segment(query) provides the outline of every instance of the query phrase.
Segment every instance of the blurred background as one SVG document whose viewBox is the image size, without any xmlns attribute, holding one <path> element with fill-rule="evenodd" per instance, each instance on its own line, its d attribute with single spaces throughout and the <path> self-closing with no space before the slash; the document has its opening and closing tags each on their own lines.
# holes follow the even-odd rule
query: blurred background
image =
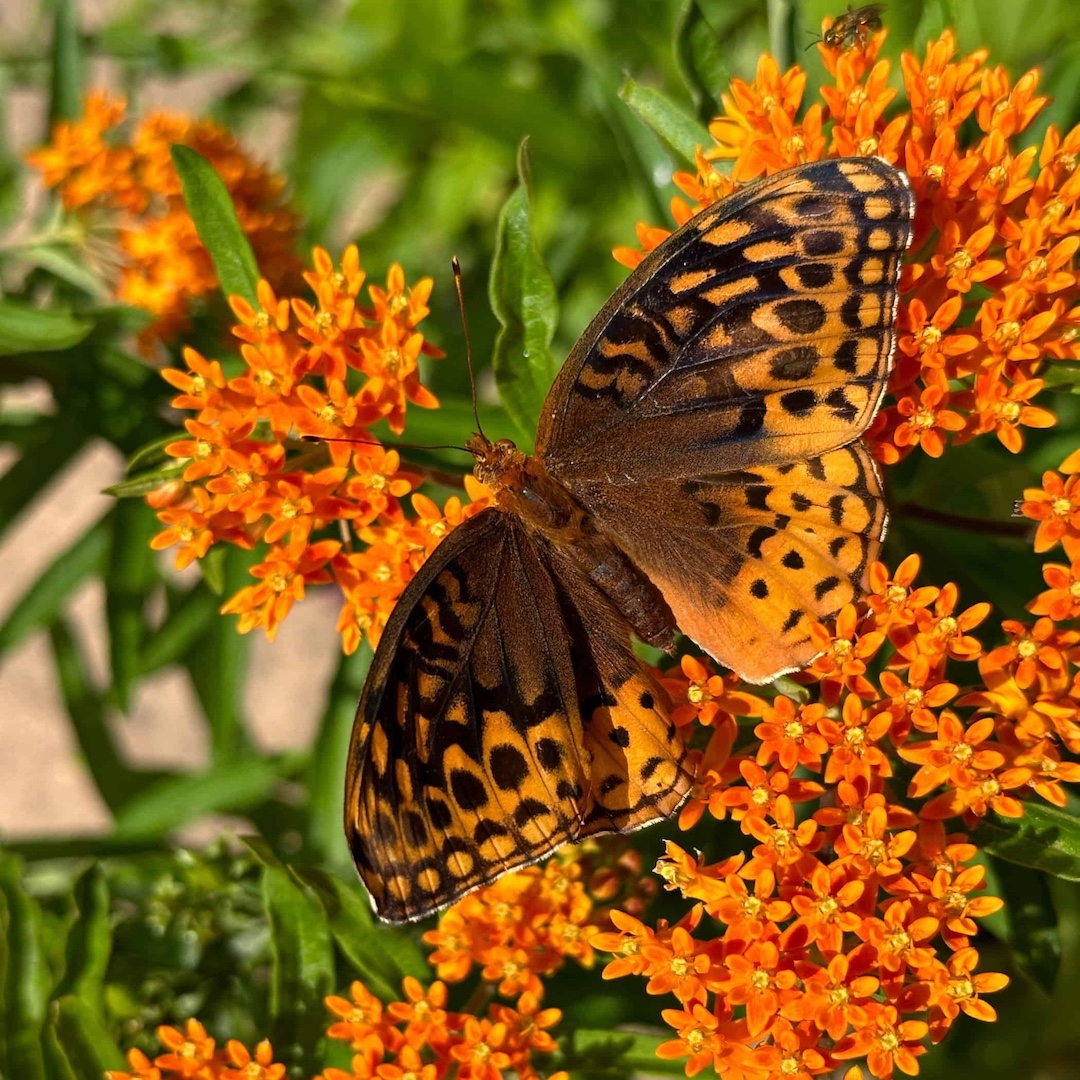
<svg viewBox="0 0 1080 1080">
<path fill-rule="evenodd" d="M 55 201 L 23 158 L 49 140 L 50 121 L 79 114 L 84 88 L 124 95 L 133 119 L 161 108 L 219 122 L 286 183 L 302 258 L 318 243 L 337 256 L 356 241 L 371 281 L 398 261 L 410 282 L 430 274 L 436 283 L 425 333 L 448 353 L 424 378 L 468 434 L 468 382 L 449 258 L 460 258 L 474 350 L 483 369 L 497 331 L 486 295 L 498 213 L 516 181 L 517 144 L 531 141 L 533 229 L 560 295 L 554 353 L 561 358 L 625 273 L 609 252 L 633 240 L 637 220 L 667 225 L 674 155 L 626 106 L 626 80 L 659 90 L 703 122 L 717 113 L 717 96 L 734 74 L 749 79 L 763 50 L 806 67 L 810 101 L 825 73 L 812 41 L 837 4 L 714 0 L 396 0 L 392 3 L 304 0 L 0 0 L 0 288 L 9 296 L 47 286 L 60 301 L 92 294 L 80 275 L 80 248 L 58 230 Z M 122 479 L 130 455 L 178 425 L 166 405 L 173 392 L 152 370 L 175 360 L 184 342 L 217 356 L 220 322 L 207 299 L 184 332 L 144 355 L 131 342 L 141 325 L 110 305 L 90 335 L 66 345 L 59 325 L 32 331 L 59 335 L 35 359 L 0 311 L 0 833 L 9 850 L 27 859 L 27 887 L 61 913 L 76 859 L 92 854 L 130 857 L 130 903 L 166 903 L 165 922 L 177 915 L 158 894 L 167 838 L 198 848 L 236 824 L 253 823 L 280 851 L 305 853 L 329 866 L 348 866 L 338 824 L 344 746 L 368 656 L 343 659 L 334 621 L 340 600 L 317 588 L 290 615 L 273 645 L 259 635 L 241 637 L 196 568 L 174 572 L 170 553 L 149 553 L 154 514 L 137 499 L 118 503 L 101 490 Z M 946 1045 L 923 1060 L 923 1076 L 1080 1077 L 1080 894 L 1066 882 L 1032 884 L 1025 970 L 987 938 L 987 964 L 1015 972 L 1013 988 L 996 1002 L 1003 1019 L 994 1027 L 960 1023 Z M 1074 0 L 891 0 L 883 14 L 897 87 L 900 54 L 952 25 L 964 52 L 984 46 L 1014 77 L 1036 65 L 1051 103 L 1028 134 L 1035 143 L 1051 122 L 1066 130 L 1080 120 L 1080 9 Z M 946 495 L 956 512 L 1006 519 L 1020 490 L 1077 446 L 1075 398 L 1059 404 L 1060 428 L 1032 438 L 1021 461 L 994 444 L 949 452 L 947 470 L 921 459 L 899 470 L 898 489 L 929 504 Z M 890 557 L 922 550 L 928 581 L 959 580 L 966 603 L 990 598 L 1005 615 L 1018 614 L 1041 580 L 1026 543 L 969 549 L 967 538 L 901 519 L 892 535 Z M 187 1005 L 206 1005 L 206 974 L 162 989 L 155 1014 L 128 1008 L 140 1031 L 188 993 Z M 247 581 L 245 553 L 233 552 L 221 570 L 228 592 Z M 195 933 L 202 949 L 220 929 L 209 915 Z M 211 860 L 205 874 L 228 873 Z"/>
</svg>

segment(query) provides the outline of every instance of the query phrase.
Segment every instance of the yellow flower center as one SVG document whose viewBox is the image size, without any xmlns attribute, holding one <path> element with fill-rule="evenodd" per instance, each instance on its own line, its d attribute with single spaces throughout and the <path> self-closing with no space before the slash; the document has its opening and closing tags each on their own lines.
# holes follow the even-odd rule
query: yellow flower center
<svg viewBox="0 0 1080 1080">
<path fill-rule="evenodd" d="M 967 906 L 967 899 L 963 892 L 955 889 L 951 889 L 946 891 L 941 900 L 942 906 L 951 917 L 958 917 L 963 914 Z"/>
<path fill-rule="evenodd" d="M 936 74 L 930 74 L 925 77 L 924 81 L 927 90 L 931 93 L 935 93 L 940 83 L 940 77 Z"/>
<path fill-rule="evenodd" d="M 403 294 L 396 294 L 388 298 L 388 309 L 391 315 L 395 317 L 399 316 L 407 310 L 409 306 L 409 299 Z"/>
<path fill-rule="evenodd" d="M 986 180 L 993 186 L 1000 188 L 1006 184 L 1008 177 L 1008 170 L 1005 165 L 999 163 L 989 169 L 986 175 Z"/>
<path fill-rule="evenodd" d="M 319 312 L 315 319 L 315 327 L 319 334 L 325 337 L 331 334 L 336 328 L 336 318 L 333 312 Z"/>
<path fill-rule="evenodd" d="M 420 1080 L 420 1075 L 414 1071 L 407 1071 L 402 1074 L 401 1080 Z"/>
<path fill-rule="evenodd" d="M 192 1060 L 196 1058 L 198 1054 L 198 1047 L 190 1041 L 186 1041 L 181 1048 L 179 1052 L 179 1056 L 187 1060 Z"/>
<path fill-rule="evenodd" d="M 486 1043 L 482 1042 L 476 1045 L 473 1050 L 473 1055 L 474 1059 L 481 1063 L 486 1063 L 490 1057 L 492 1052 L 491 1048 Z"/>
<path fill-rule="evenodd" d="M 943 335 L 940 329 L 932 325 L 928 325 L 921 330 L 916 336 L 916 341 L 921 352 L 925 352 L 929 349 L 937 346 Z"/>
<path fill-rule="evenodd" d="M 883 841 L 879 839 L 868 839 L 863 845 L 863 854 L 873 867 L 875 867 L 887 859 L 887 853 L 885 845 Z"/>
<path fill-rule="evenodd" d="M 951 616 L 946 616 L 938 621 L 936 629 L 937 636 L 942 638 L 954 636 L 957 632 L 958 628 L 958 624 L 955 618 Z"/>
<path fill-rule="evenodd" d="M 187 543 L 191 542 L 194 536 L 194 530 L 191 525 L 185 523 L 185 524 L 178 526 L 177 531 L 182 543 Z"/>
<path fill-rule="evenodd" d="M 965 743 L 959 743 L 953 747 L 951 754 L 952 758 L 959 764 L 965 764 L 972 758 L 974 751 L 972 747 Z"/>
<path fill-rule="evenodd" d="M 447 528 L 447 523 L 443 520 L 439 520 L 431 523 L 426 527 L 429 534 L 436 538 L 441 538 L 446 534 Z"/>
<path fill-rule="evenodd" d="M 896 931 L 886 939 L 886 946 L 892 953 L 899 954 L 905 952 L 910 948 L 912 943 L 909 935 L 904 930 Z"/>
<path fill-rule="evenodd" d="M 788 723 L 784 728 L 784 734 L 786 738 L 797 741 L 803 737 L 805 730 L 802 724 L 798 720 Z"/>
<path fill-rule="evenodd" d="M 273 374 L 269 370 L 258 371 L 254 377 L 254 381 L 263 388 L 272 389 L 276 386 L 276 380 Z"/>
<path fill-rule="evenodd" d="M 281 503 L 280 513 L 282 517 L 291 520 L 298 516 L 301 508 L 293 500 L 287 499 Z"/>
<path fill-rule="evenodd" d="M 415 1016 L 424 1019 L 428 1018 L 432 1010 L 429 1004 L 426 1000 L 422 1000 L 415 1003 L 413 1009 Z"/>
<path fill-rule="evenodd" d="M 338 291 L 342 290 L 346 284 L 346 279 L 343 273 L 336 271 L 329 278 L 330 283 L 335 290 Z"/>
<path fill-rule="evenodd" d="M 1040 220 L 1040 223 L 1044 225 L 1051 225 L 1055 224 L 1065 215 L 1066 211 L 1065 204 L 1056 196 L 1045 204 Z"/>
<path fill-rule="evenodd" d="M 935 127 L 941 122 L 948 110 L 948 103 L 945 99 L 937 98 L 928 103 L 927 110 L 928 115 Z"/>
<path fill-rule="evenodd" d="M 580 939 L 581 929 L 578 925 L 571 923 L 566 923 L 562 930 L 562 939 L 568 944 L 576 944 Z"/>
<path fill-rule="evenodd" d="M 750 985 L 759 993 L 763 992 L 769 988 L 771 980 L 768 970 L 757 969 L 750 978 Z"/>
<path fill-rule="evenodd" d="M 1053 759 L 1044 756 L 1039 763 L 1039 771 L 1043 774 L 1053 776 L 1057 771 L 1059 763 Z"/>
<path fill-rule="evenodd" d="M 381 562 L 372 570 L 372 577 L 376 582 L 385 583 L 391 579 L 392 573 L 391 568 L 387 562 Z"/>
<path fill-rule="evenodd" d="M 805 151 L 805 144 L 801 136 L 794 134 L 785 141 L 784 146 L 789 155 L 797 157 Z"/>
<path fill-rule="evenodd" d="M 971 998 L 975 992 L 973 984 L 969 978 L 965 977 L 959 977 L 961 978 L 951 979 L 946 990 L 947 994 L 954 1000 L 963 1000 Z"/>
<path fill-rule="evenodd" d="M 1075 580 L 1070 585 L 1068 590 L 1071 598 L 1075 601 L 1080 601 L 1080 580 Z"/>
<path fill-rule="evenodd" d="M 193 375 L 191 381 L 191 393 L 195 396 L 203 396 L 206 390 L 206 380 L 200 375 Z"/>
<path fill-rule="evenodd" d="M 894 584 L 889 587 L 885 593 L 885 598 L 890 607 L 895 607 L 903 603 L 907 596 L 907 590 L 902 586 Z"/>
<path fill-rule="evenodd" d="M 1017 643 L 1017 653 L 1023 659 L 1029 659 L 1035 656 L 1038 651 L 1038 644 L 1029 638 L 1025 638 Z"/>
<path fill-rule="evenodd" d="M 850 112 L 856 112 L 866 100 L 866 92 L 863 86 L 857 86 L 851 90 L 846 101 Z"/>
<path fill-rule="evenodd" d="M 772 94 L 764 94 L 762 97 L 761 107 L 766 116 L 771 113 L 772 109 L 778 105 L 777 99 Z"/>
<path fill-rule="evenodd" d="M 259 312 L 253 320 L 255 329 L 262 333 L 267 332 L 272 326 L 270 316 L 265 312 Z"/>
<path fill-rule="evenodd" d="M 1057 516 L 1061 517 L 1068 516 L 1072 509 L 1071 500 L 1063 497 L 1055 500 L 1051 505 L 1052 512 Z"/>
<path fill-rule="evenodd" d="M 828 1002 L 834 1007 L 845 1005 L 849 999 L 849 992 L 845 986 L 840 985 L 832 988 L 827 995 Z"/>
<path fill-rule="evenodd" d="M 340 419 L 340 415 L 337 409 L 332 403 L 328 403 L 318 412 L 319 419 L 328 424 L 337 425 Z"/>
<path fill-rule="evenodd" d="M 839 905 L 833 897 L 829 896 L 821 900 L 817 906 L 820 917 L 826 921 L 830 920 L 836 913 L 839 909 Z"/>
<path fill-rule="evenodd" d="M 357 626 L 363 631 L 367 631 L 372 626 L 372 619 L 370 615 L 364 612 L 361 612 L 356 615 L 355 621 Z"/>
<path fill-rule="evenodd" d="M 1001 323 L 992 334 L 992 340 L 1000 349 L 1005 350 L 1012 348 L 1020 338 L 1021 326 L 1019 322 L 1012 320 Z"/>
<path fill-rule="evenodd" d="M 878 139 L 873 136 L 869 136 L 858 142 L 858 150 L 861 155 L 876 155 L 879 146 Z"/>
<path fill-rule="evenodd" d="M 699 1027 L 690 1030 L 683 1035 L 683 1041 L 694 1054 L 698 1053 L 708 1037 L 708 1033 L 703 1029 Z"/>
<path fill-rule="evenodd" d="M 913 427 L 919 430 L 927 430 L 933 428 L 935 424 L 935 417 L 934 412 L 930 409 L 923 407 L 918 410 L 912 417 L 910 422 Z"/>
<path fill-rule="evenodd" d="M 930 181 L 940 184 L 944 178 L 945 172 L 943 164 L 932 162 L 924 170 L 924 174 Z"/>
<path fill-rule="evenodd" d="M 501 901 L 493 907 L 493 913 L 496 919 L 503 921 L 508 920 L 513 914 L 513 906 L 505 901 Z"/>
<path fill-rule="evenodd" d="M 518 963 L 512 960 L 507 960 L 502 967 L 502 973 L 504 978 L 513 979 L 519 975 L 522 969 Z"/>
<path fill-rule="evenodd" d="M 747 896 L 742 903 L 742 908 L 745 915 L 750 918 L 755 919 L 760 916 L 765 906 L 764 901 L 755 896 Z"/>
<path fill-rule="evenodd" d="M 964 275 L 971 269 L 974 264 L 974 259 L 966 249 L 961 247 L 946 261 L 946 266 L 950 271 L 953 276 Z"/>
<path fill-rule="evenodd" d="M 621 943 L 620 952 L 625 956 L 634 956 L 640 954 L 640 941 L 636 938 L 627 938 Z"/>
<path fill-rule="evenodd" d="M 1077 158 L 1076 154 L 1063 151 L 1059 151 L 1054 157 L 1053 162 L 1055 165 L 1069 172 L 1075 171 L 1077 162 Z"/>
<path fill-rule="evenodd" d="M 687 701 L 696 706 L 700 706 L 712 698 L 704 683 L 692 682 L 687 689 Z"/>
<path fill-rule="evenodd" d="M 264 1075 L 262 1067 L 256 1062 L 252 1061 L 247 1064 L 243 1071 L 243 1076 L 251 1080 L 260 1080 Z"/>
<path fill-rule="evenodd" d="M 371 476 L 367 484 L 371 490 L 380 493 L 386 490 L 388 483 L 387 479 L 385 475 L 376 473 Z"/>
<path fill-rule="evenodd" d="M 878 1037 L 878 1043 L 882 1050 L 887 1054 L 893 1054 L 901 1045 L 899 1037 L 895 1031 L 890 1030 L 882 1033 Z"/>
<path fill-rule="evenodd" d="M 210 456 L 213 451 L 213 445 L 203 440 L 196 441 L 195 454 L 196 459 L 203 460 Z"/>
<path fill-rule="evenodd" d="M 240 491 L 245 491 L 253 484 L 253 478 L 251 474 L 247 472 L 234 473 L 234 480 L 236 488 Z"/>
<path fill-rule="evenodd" d="M 1021 407 L 1019 403 L 1010 401 L 996 403 L 994 411 L 999 419 L 1009 423 L 1015 423 L 1019 418 L 1021 411 Z"/>
<path fill-rule="evenodd" d="M 691 969 L 689 960 L 684 957 L 674 957 L 670 962 L 670 968 L 673 974 L 678 978 L 685 978 L 689 973 Z"/>
<path fill-rule="evenodd" d="M 788 1055 L 783 1058 L 779 1070 L 782 1076 L 796 1076 L 802 1071 L 798 1058 L 794 1055 Z"/>
<path fill-rule="evenodd" d="M 863 748 L 865 743 L 865 729 L 859 726 L 848 728 L 845 732 L 845 742 L 851 747 L 858 749 Z"/>
<path fill-rule="evenodd" d="M 286 591 L 289 586 L 291 575 L 278 571 L 270 576 L 269 581 L 271 587 L 275 592 L 280 593 Z"/>
<path fill-rule="evenodd" d="M 852 641 L 848 639 L 838 639 L 832 643 L 831 652 L 836 658 L 843 658 L 849 655 L 853 647 Z"/>
<path fill-rule="evenodd" d="M 1026 262 L 1022 272 L 1022 277 L 1030 279 L 1041 279 L 1047 274 L 1049 267 L 1046 259 L 1040 255 Z"/>
<path fill-rule="evenodd" d="M 1000 794 L 1001 788 L 995 777 L 988 777 L 979 786 L 980 793 L 987 798 L 992 798 Z"/>
<path fill-rule="evenodd" d="M 750 801 L 759 806 L 763 806 L 769 803 L 771 795 L 770 789 L 764 785 L 758 785 L 751 790 L 750 797 Z"/>
<path fill-rule="evenodd" d="M 913 710 L 921 707 L 924 696 L 922 689 L 912 687 L 907 689 L 903 695 L 903 701 L 907 708 Z"/>
<path fill-rule="evenodd" d="M 772 844 L 777 852 L 783 853 L 789 850 L 793 845 L 794 839 L 794 835 L 792 831 L 782 827 L 777 827 L 774 831 L 772 837 Z"/>
<path fill-rule="evenodd" d="M 386 350 L 383 358 L 383 367 L 386 372 L 392 376 L 396 375 L 400 368 L 402 359 L 400 351 L 396 348 L 391 348 Z"/>
</svg>

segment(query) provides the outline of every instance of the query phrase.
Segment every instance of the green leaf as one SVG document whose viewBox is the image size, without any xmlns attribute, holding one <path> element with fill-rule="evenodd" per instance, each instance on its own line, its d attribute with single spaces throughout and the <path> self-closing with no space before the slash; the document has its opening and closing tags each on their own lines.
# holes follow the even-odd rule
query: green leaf
<svg viewBox="0 0 1080 1080">
<path fill-rule="evenodd" d="M 218 615 L 219 601 L 208 589 L 196 586 L 181 597 L 159 628 L 149 636 L 140 654 L 140 673 L 145 676 L 184 657 L 209 628 Z"/>
<path fill-rule="evenodd" d="M 197 560 L 196 564 L 204 582 L 214 596 L 221 597 L 225 591 L 226 583 L 226 562 L 228 555 L 228 551 L 222 544 L 214 547 L 202 558 Z"/>
<path fill-rule="evenodd" d="M 344 781 L 350 736 L 359 697 L 373 656 L 366 639 L 353 655 L 340 657 L 313 749 L 307 782 L 309 795 L 308 818 L 308 838 L 313 850 L 319 852 L 323 862 L 336 866 L 350 867 L 351 861 L 342 826 L 342 807 L 344 799 Z"/>
<path fill-rule="evenodd" d="M 211 751 L 214 762 L 225 762 L 248 747 L 243 718 L 243 695 L 250 650 L 249 637 L 237 633 L 235 618 L 230 616 L 212 620 L 185 660 L 195 689 L 211 729 Z M 220 545 L 199 562 L 201 566 L 213 558 L 220 558 L 223 570 L 221 581 L 223 591 L 230 595 L 252 582 L 247 569 L 258 560 L 258 554 Z"/>
<path fill-rule="evenodd" d="M 70 993 L 76 997 L 98 1016 L 104 1016 L 103 998 L 105 977 L 112 948 L 112 932 L 110 916 L 110 893 L 105 875 L 99 864 L 95 863 L 82 874 L 75 884 L 74 898 L 78 916 L 68 933 L 66 945 L 66 962 L 64 976 L 53 993 L 54 998 Z"/>
<path fill-rule="evenodd" d="M 1080 394 L 1080 364 L 1070 363 L 1066 361 L 1052 361 L 1040 373 L 1039 377 L 1043 379 L 1047 390 Z"/>
<path fill-rule="evenodd" d="M 129 476 L 137 471 L 157 467 L 166 463 L 175 463 L 177 459 L 165 454 L 165 447 L 186 437 L 186 433 L 177 430 L 144 444 L 129 457 L 127 463 L 127 472 Z"/>
<path fill-rule="evenodd" d="M 325 911 L 316 897 L 299 883 L 273 855 L 262 839 L 251 837 L 244 840 L 263 867 L 262 882 L 263 897 L 269 923 L 272 958 L 269 1001 L 269 1010 L 272 1021 L 270 1037 L 275 1047 L 292 1049 L 293 1060 L 286 1062 L 295 1069 L 301 1067 L 311 1072 L 318 1071 L 317 1050 L 325 1028 L 324 997 L 334 989 L 334 964 L 331 934 Z"/>
<path fill-rule="evenodd" d="M 1027 801 L 1024 808 L 1024 817 L 1019 819 L 1004 818 L 994 815 L 984 820 L 976 831 L 972 840 L 997 858 L 1018 865 L 1041 870 L 1069 881 L 1080 881 L 1080 819 L 1054 806 Z"/>
<path fill-rule="evenodd" d="M 675 31 L 674 50 L 680 73 L 698 108 L 701 120 L 705 122 L 715 114 L 717 99 L 730 82 L 731 74 L 724 57 L 719 35 L 695 0 L 685 0 Z"/>
<path fill-rule="evenodd" d="M 493 361 L 496 382 L 507 410 L 521 433 L 523 446 L 531 448 L 542 404 L 558 369 L 550 345 L 558 320 L 558 306 L 554 283 L 543 261 L 533 235 L 529 201 L 529 161 L 527 140 L 520 145 L 518 159 L 519 184 L 504 205 L 500 214 L 489 286 L 491 308 L 502 327 L 496 339 Z"/>
<path fill-rule="evenodd" d="M 37 498 L 50 480 L 61 471 L 83 446 L 87 437 L 75 418 L 67 417 L 63 423 L 53 420 L 36 429 L 32 437 L 25 440 L 23 454 L 0 478 L 0 534 L 15 521 L 24 508 Z"/>
<path fill-rule="evenodd" d="M 559 1067 L 569 1068 L 574 1073 L 590 1074 L 601 1068 L 606 1072 L 614 1068 L 621 1074 L 638 1073 L 661 1075 L 685 1076 L 685 1059 L 663 1059 L 656 1057 L 656 1050 L 662 1043 L 670 1040 L 670 1036 L 639 1034 L 578 1029 L 573 1031 Z"/>
<path fill-rule="evenodd" d="M 108 807 L 114 811 L 139 787 L 138 778 L 124 765 L 107 722 L 103 699 L 91 682 L 81 650 L 65 619 L 61 618 L 50 624 L 49 631 L 62 697 L 83 756 L 101 796 Z"/>
<path fill-rule="evenodd" d="M 74 121 L 82 115 L 83 105 L 83 62 L 79 24 L 79 14 L 76 0 L 54 0 L 54 16 L 51 67 L 51 88 L 49 108 L 49 120 L 50 130 L 58 121 L 65 120 Z"/>
<path fill-rule="evenodd" d="M 158 521 L 152 509 L 141 502 L 124 501 L 117 504 L 114 511 L 112 539 L 105 578 L 106 606 L 113 699 L 122 712 L 129 708 L 131 690 L 141 670 L 140 651 L 148 633 L 145 610 L 146 600 L 158 577 L 154 554 L 149 545 L 150 539 L 158 529 Z"/>
<path fill-rule="evenodd" d="M 1005 902 L 1004 914 L 1007 924 L 1006 939 L 1017 962 L 1040 988 L 1048 995 L 1053 994 L 1061 957 L 1057 915 L 1046 876 L 1042 874 L 1018 873 L 988 855 L 987 860 L 993 869 L 998 894 Z"/>
<path fill-rule="evenodd" d="M 93 329 L 93 321 L 59 307 L 39 308 L 8 298 L 2 298 L 0 302 L 0 355 L 16 355 L 26 353 L 58 351 L 68 349 L 85 339 Z"/>
<path fill-rule="evenodd" d="M 659 91 L 639 84 L 632 79 L 628 79 L 620 91 L 620 96 L 637 116 L 686 164 L 694 166 L 697 148 L 711 146 L 713 141 L 707 129 L 694 117 Z"/>
<path fill-rule="evenodd" d="M 242 812 L 267 800 L 280 779 L 282 771 L 292 771 L 293 757 L 283 757 L 277 764 L 271 759 L 253 757 L 225 762 L 205 772 L 187 775 L 175 775 L 156 781 L 125 802 L 116 814 L 115 837 L 125 839 L 165 836 L 191 821 L 208 814 Z"/>
<path fill-rule="evenodd" d="M 179 464 L 140 472 L 114 484 L 102 489 L 102 493 L 118 499 L 140 499 L 169 481 L 179 479 L 186 466 Z"/>
<path fill-rule="evenodd" d="M 104 573 L 110 534 L 110 519 L 107 517 L 93 526 L 51 563 L 26 589 L 0 627 L 0 653 L 13 648 L 31 634 L 53 622 L 62 612 L 71 596 L 85 579 Z"/>
<path fill-rule="evenodd" d="M 122 1070 L 126 1067 L 123 1055 L 110 1036 L 102 1019 L 86 1001 L 74 996 L 64 996 L 54 1003 L 51 1025 L 57 1042 L 62 1049 L 72 1074 L 78 1080 L 100 1080 L 106 1070 Z"/>
<path fill-rule="evenodd" d="M 179 175 L 186 203 L 199 235 L 213 262 L 223 295 L 240 295 L 257 308 L 258 267 L 249 242 L 241 226 L 231 197 L 224 183 L 211 164 L 194 150 L 180 144 L 171 146 L 172 159 Z"/>
<path fill-rule="evenodd" d="M 44 1080 L 44 1063 L 41 1044 L 50 980 L 41 941 L 41 914 L 37 904 L 26 894 L 21 881 L 21 861 L 0 853 L 0 889 L 6 905 L 8 923 L 4 937 L 7 951 L 7 961 L 3 994 L 5 1009 L 3 1027 L 6 1045 L 6 1060 L 3 1075 L 20 1080 Z"/>
<path fill-rule="evenodd" d="M 377 923 L 368 899 L 358 884 L 349 884 L 325 870 L 312 867 L 295 870 L 297 876 L 314 890 L 324 907 L 335 942 L 355 969 L 366 988 L 386 1002 L 400 999 L 403 976 L 410 975 L 425 981 L 430 978 L 431 970 L 418 943 L 409 931 Z"/>
</svg>

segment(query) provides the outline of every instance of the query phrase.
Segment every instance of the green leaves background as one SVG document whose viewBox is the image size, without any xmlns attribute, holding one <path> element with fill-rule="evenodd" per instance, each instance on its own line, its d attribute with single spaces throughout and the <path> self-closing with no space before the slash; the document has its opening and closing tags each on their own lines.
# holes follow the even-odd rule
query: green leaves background
<svg viewBox="0 0 1080 1080">
<path fill-rule="evenodd" d="M 153 1026 L 197 1014 L 220 1036 L 252 1041 L 267 1033 L 301 1076 L 324 1064 L 322 996 L 358 977 L 384 997 L 396 992 L 403 974 L 428 974 L 417 932 L 377 928 L 351 869 L 339 827 L 345 746 L 369 655 L 341 659 L 329 684 L 309 688 L 324 704 L 310 750 L 268 755 L 254 747 L 243 702 L 251 647 L 217 611 L 221 598 L 247 582 L 251 554 L 215 552 L 197 583 L 173 579 L 146 547 L 156 522 L 138 498 L 175 468 L 162 452 L 178 422 L 166 409 L 171 391 L 130 345 L 146 316 L 113 306 L 67 222 L 50 207 L 21 224 L 23 173 L 7 127 L 0 140 L 0 391 L 44 384 L 52 406 L 18 405 L 0 396 L 0 442 L 11 454 L 0 480 L 0 543 L 88 444 L 104 440 L 130 462 L 115 505 L 25 586 L 0 620 L 0 663 L 37 635 L 51 650 L 56 682 L 82 760 L 113 819 L 112 832 L 97 839 L 53 837 L 8 844 L 0 861 L 0 1076 L 93 1079 L 121 1063 L 119 1046 L 153 1047 Z M 410 278 L 436 276 L 431 332 L 449 355 L 426 372 L 443 408 L 411 415 L 407 438 L 418 443 L 460 443 L 473 426 L 464 346 L 449 269 L 452 253 L 461 259 L 486 432 L 530 444 L 543 396 L 562 358 L 623 275 L 609 249 L 632 241 L 635 221 L 666 222 L 672 169 L 688 166 L 732 74 L 750 78 L 762 49 L 807 67 L 810 99 L 824 73 L 816 50 L 802 51 L 836 3 L 741 0 L 591 0 L 587 3 L 442 0 L 330 4 L 309 0 L 129 0 L 92 17 L 73 0 L 40 0 L 0 43 L 0 90 L 9 118 L 21 93 L 44 94 L 50 119 L 79 115 L 85 75 L 110 65 L 138 114 L 151 81 L 219 80 L 207 111 L 248 139 L 284 118 L 281 164 L 306 227 L 305 244 L 323 243 L 335 254 L 356 238 L 372 279 L 399 260 Z M 1022 825 L 990 821 L 980 837 L 993 886 L 1009 903 L 978 942 L 987 968 L 1010 971 L 1014 985 L 995 1000 L 1003 1019 L 991 1027 L 965 1022 L 923 1062 L 922 1076 L 1074 1076 L 1080 979 L 1080 831 L 1073 811 L 1032 806 Z M 1019 616 L 1041 580 L 1028 542 L 981 527 L 1009 521 L 1017 494 L 1080 443 L 1078 380 L 1062 365 L 1047 395 L 1060 426 L 1034 435 L 1019 460 L 985 439 L 934 462 L 916 454 L 890 473 L 894 519 L 887 560 L 922 552 L 926 581 L 957 580 L 966 603 L 989 598 L 1000 616 Z M 966 51 L 984 45 L 1015 74 L 1037 63 L 1053 102 L 1032 134 L 1080 120 L 1080 30 L 1072 0 L 893 1 L 885 13 L 896 80 L 898 54 L 953 24 Z M 682 1070 L 656 1059 L 658 1002 L 630 983 L 604 984 L 575 970 L 555 977 L 549 999 L 567 1013 L 562 1063 L 581 1075 Z M 179 669 L 194 690 L 211 757 L 198 773 L 134 768 L 121 752 L 115 725 L 150 674 Z M 196 155 L 179 147 L 175 159 L 192 212 L 227 290 L 253 299 L 257 270 L 215 173 Z M 70 600 L 95 578 L 106 590 L 107 680 L 99 684 L 71 619 Z M 241 849 L 177 853 L 171 842 L 182 826 L 222 812 L 243 817 L 252 836 Z M 196 312 L 188 343 L 228 363 L 220 302 Z M 735 830 L 710 827 L 685 839 L 719 855 L 744 842 Z M 653 829 L 637 838 L 649 865 L 661 842 Z M 454 452 L 431 451 L 430 463 L 461 469 Z M 609 1034 L 631 1021 L 656 1033 Z"/>
</svg>

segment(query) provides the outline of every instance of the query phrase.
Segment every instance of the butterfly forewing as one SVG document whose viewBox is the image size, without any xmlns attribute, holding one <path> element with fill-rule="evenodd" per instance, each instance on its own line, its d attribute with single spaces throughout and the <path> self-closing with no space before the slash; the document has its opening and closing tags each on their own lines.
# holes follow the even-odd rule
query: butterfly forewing
<svg viewBox="0 0 1080 1080">
<path fill-rule="evenodd" d="M 882 160 L 828 159 L 777 174 L 700 213 L 644 261 L 590 326 L 562 370 L 544 406 L 537 445 L 545 463 L 660 589 L 680 628 L 727 666 L 758 682 L 811 659 L 808 620 L 833 614 L 860 593 L 867 564 L 877 553 L 886 517 L 874 464 L 857 440 L 878 408 L 891 365 L 900 262 L 911 236 L 913 201 L 905 177 Z"/>
<path fill-rule="evenodd" d="M 542 411 L 536 446 L 550 471 L 571 486 L 590 478 L 622 483 L 715 472 L 719 454 L 727 468 L 736 469 L 815 456 L 851 441 L 869 424 L 881 398 L 893 350 L 899 264 L 911 236 L 912 198 L 905 178 L 882 160 L 869 158 L 824 160 L 778 174 L 704 210 L 642 262 L 590 325 L 560 372 Z"/>
<path fill-rule="evenodd" d="M 633 657 L 625 622 L 579 572 L 507 514 L 490 509 L 465 522 L 439 546 L 403 595 L 382 637 L 357 712 L 346 783 L 346 831 L 358 868 L 382 918 L 395 922 L 422 917 L 507 870 L 535 861 L 561 844 L 593 833 L 632 828 L 672 813 L 690 787 L 682 747 L 668 719 L 666 698 Z"/>
</svg>

